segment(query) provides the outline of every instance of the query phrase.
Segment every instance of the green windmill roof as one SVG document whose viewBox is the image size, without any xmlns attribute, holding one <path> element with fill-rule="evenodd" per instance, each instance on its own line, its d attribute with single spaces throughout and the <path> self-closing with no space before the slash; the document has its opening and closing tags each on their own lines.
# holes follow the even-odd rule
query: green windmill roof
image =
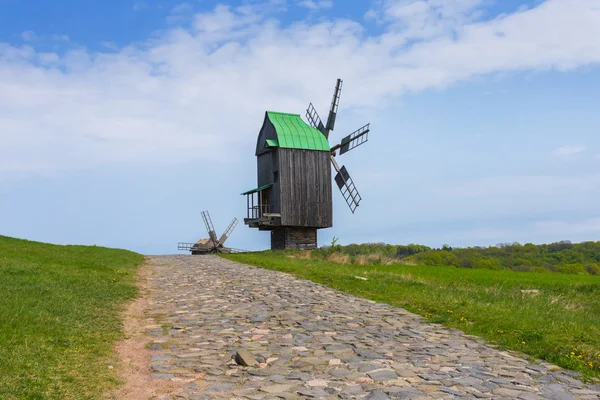
<svg viewBox="0 0 600 400">
<path fill-rule="evenodd" d="M 305 123 L 298 114 L 292 114 L 267 111 L 268 118 L 274 126 L 277 133 L 277 142 L 279 147 L 322 151 L 330 151 L 330 147 L 328 142 L 324 135 L 318 130 Z M 276 143 L 269 143 L 270 146 L 274 146 Z"/>
</svg>

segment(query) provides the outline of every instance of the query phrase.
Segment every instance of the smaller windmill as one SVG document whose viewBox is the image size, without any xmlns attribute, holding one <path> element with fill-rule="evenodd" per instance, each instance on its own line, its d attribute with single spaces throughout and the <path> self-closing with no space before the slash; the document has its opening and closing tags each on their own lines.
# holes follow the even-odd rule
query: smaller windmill
<svg viewBox="0 0 600 400">
<path fill-rule="evenodd" d="M 192 255 L 222 253 L 228 253 L 233 250 L 224 246 L 224 244 L 238 224 L 237 218 L 234 218 L 220 238 L 217 239 L 217 235 L 215 229 L 208 211 L 202 211 L 201 214 L 207 231 L 209 236 L 208 238 L 201 239 L 194 243 L 178 243 L 178 250 L 183 250 L 190 251 Z"/>
</svg>

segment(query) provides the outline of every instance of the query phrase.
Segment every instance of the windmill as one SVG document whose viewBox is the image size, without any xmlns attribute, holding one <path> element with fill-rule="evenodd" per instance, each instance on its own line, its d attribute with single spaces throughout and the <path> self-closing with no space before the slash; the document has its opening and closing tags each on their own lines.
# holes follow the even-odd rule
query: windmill
<svg viewBox="0 0 600 400">
<path fill-rule="evenodd" d="M 370 128 L 368 124 L 343 138 L 340 143 L 331 147 L 328 140 L 330 133 L 334 130 L 343 82 L 338 78 L 326 125 L 322 122 L 314 106 L 310 103 L 306 113 L 308 124 L 302 120 L 299 114 L 295 114 L 267 111 L 257 141 L 256 150 L 258 187 L 243 193 L 247 199 L 247 216 L 243 222 L 250 227 L 271 232 L 271 249 L 313 249 L 317 247 L 317 229 L 332 227 L 333 220 L 331 166 L 336 172 L 335 181 L 352 213 L 355 212 L 361 201 L 361 197 L 345 166 L 339 166 L 336 160 L 336 154 L 341 155 L 367 142 Z"/>
<path fill-rule="evenodd" d="M 209 236 L 208 238 L 201 239 L 194 243 L 178 243 L 178 250 L 183 250 L 190 251 L 192 255 L 216 253 L 228 253 L 233 250 L 224 246 L 224 244 L 238 224 L 237 218 L 233 219 L 221 237 L 217 239 L 217 235 L 215 229 L 208 211 L 202 211 L 201 214 L 207 231 Z"/>
</svg>

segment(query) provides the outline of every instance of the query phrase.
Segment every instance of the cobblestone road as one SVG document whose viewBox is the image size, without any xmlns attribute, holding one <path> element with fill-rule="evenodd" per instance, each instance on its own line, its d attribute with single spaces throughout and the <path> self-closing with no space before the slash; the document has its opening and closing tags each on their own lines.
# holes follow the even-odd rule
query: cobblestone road
<svg viewBox="0 0 600 400">
<path fill-rule="evenodd" d="M 504 399 L 600 399 L 600 385 L 583 385 L 573 374 L 546 363 L 532 364 L 522 359 L 486 346 L 480 340 L 434 324 L 425 323 L 417 316 L 405 310 L 339 293 L 320 285 L 280 273 L 242 265 L 211 256 L 151 256 L 150 301 L 149 317 L 154 324 L 146 328 L 152 354 L 152 376 L 156 379 L 168 379 L 180 384 L 174 392 L 159 399 L 301 399 L 308 398 L 337 399 L 469 399 L 483 398 Z M 246 368 L 235 363 L 232 356 L 244 348 L 260 363 Z"/>
</svg>

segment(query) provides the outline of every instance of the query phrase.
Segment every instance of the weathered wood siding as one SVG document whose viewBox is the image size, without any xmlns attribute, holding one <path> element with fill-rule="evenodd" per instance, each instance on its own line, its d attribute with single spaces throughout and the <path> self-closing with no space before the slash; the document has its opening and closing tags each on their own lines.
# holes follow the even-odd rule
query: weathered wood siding
<svg viewBox="0 0 600 400">
<path fill-rule="evenodd" d="M 268 118 L 265 112 L 265 118 L 257 139 L 257 142 L 255 155 L 259 156 L 258 155 L 262 153 L 271 150 L 267 148 L 266 149 L 265 144 L 266 140 L 277 140 L 277 134 L 275 128 Z"/>
<path fill-rule="evenodd" d="M 329 152 L 281 148 L 278 151 L 280 187 L 280 202 L 281 222 L 282 226 L 323 228 L 332 227 L 332 201 L 331 168 Z"/>
<path fill-rule="evenodd" d="M 280 194 L 279 173 L 278 148 L 268 148 L 264 146 L 267 139 L 277 140 L 277 134 L 274 127 L 268 118 L 265 115 L 265 119 L 257 140 L 256 150 L 257 162 L 257 180 L 258 186 L 273 184 L 272 188 L 264 191 L 263 193 L 266 197 L 266 203 L 269 204 L 271 213 L 280 213 Z"/>
<path fill-rule="evenodd" d="M 271 233 L 271 249 L 275 250 L 294 249 L 300 249 L 309 250 L 317 248 L 317 228 L 305 228 L 283 227 L 275 229 Z"/>
<path fill-rule="evenodd" d="M 268 151 L 257 156 L 258 186 L 261 186 L 273 183 L 273 186 L 269 189 L 265 190 L 263 193 L 267 196 L 266 203 L 270 205 L 270 213 L 280 213 L 280 190 L 279 179 L 276 180 L 276 173 L 278 170 L 278 149 L 275 148 Z"/>
</svg>

